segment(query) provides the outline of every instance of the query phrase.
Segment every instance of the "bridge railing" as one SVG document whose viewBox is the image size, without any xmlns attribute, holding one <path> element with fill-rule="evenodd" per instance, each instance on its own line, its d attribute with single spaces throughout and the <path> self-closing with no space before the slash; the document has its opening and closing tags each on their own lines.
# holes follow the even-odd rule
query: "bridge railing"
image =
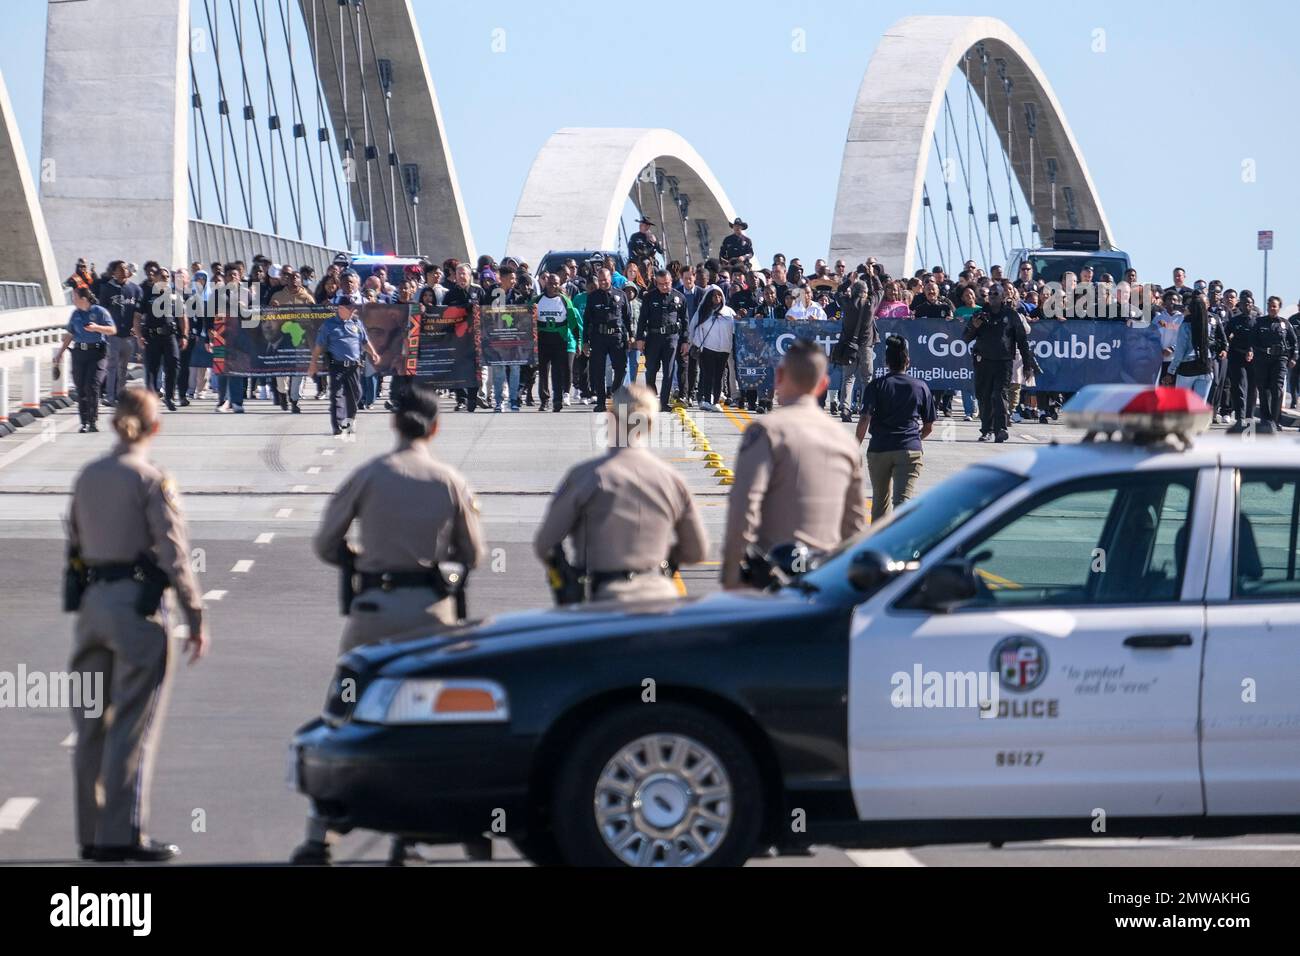
<svg viewBox="0 0 1300 956">
<path fill-rule="evenodd" d="M 0 311 L 5 311 L 44 307 L 52 304 L 47 299 L 46 291 L 42 285 L 38 283 L 9 281 L 0 281 Z"/>
<path fill-rule="evenodd" d="M 317 276 L 321 276 L 340 250 L 284 238 L 279 236 L 192 218 L 189 222 L 188 248 L 190 261 L 197 261 L 207 265 L 213 261 L 230 262 L 238 260 L 250 263 L 254 255 L 263 254 L 270 258 L 274 263 L 296 267 L 310 265 L 315 268 Z"/>
</svg>

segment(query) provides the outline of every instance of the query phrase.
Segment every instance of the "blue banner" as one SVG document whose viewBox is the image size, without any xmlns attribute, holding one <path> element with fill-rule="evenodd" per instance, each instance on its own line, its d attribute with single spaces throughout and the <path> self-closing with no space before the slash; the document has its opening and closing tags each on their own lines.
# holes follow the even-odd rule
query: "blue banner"
<svg viewBox="0 0 1300 956">
<path fill-rule="evenodd" d="M 1042 371 L 1034 386 L 1041 391 L 1075 392 L 1089 384 L 1156 383 L 1161 369 L 1161 345 L 1158 331 L 1154 327 L 1130 328 L 1120 321 L 1074 320 L 1041 320 L 1030 325 L 1029 344 Z M 908 340 L 912 366 L 910 373 L 940 391 L 974 388 L 974 368 L 969 345 L 961 339 L 964 322 L 933 319 L 882 319 L 875 322 L 880 339 L 874 356 L 877 375 L 884 373 L 884 338 L 897 333 Z M 737 380 L 741 389 L 772 390 L 775 366 L 796 337 L 815 340 L 829 354 L 840 335 L 841 323 L 753 319 L 738 321 L 735 330 Z"/>
</svg>

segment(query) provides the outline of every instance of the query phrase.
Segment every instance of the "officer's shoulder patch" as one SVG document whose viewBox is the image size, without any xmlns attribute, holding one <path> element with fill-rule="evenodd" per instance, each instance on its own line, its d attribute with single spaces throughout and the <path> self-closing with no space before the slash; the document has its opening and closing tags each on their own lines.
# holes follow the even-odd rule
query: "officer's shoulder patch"
<svg viewBox="0 0 1300 956">
<path fill-rule="evenodd" d="M 160 490 L 163 497 L 167 504 L 174 506 L 177 504 L 179 492 L 175 480 L 169 475 L 164 475 L 160 484 Z"/>
</svg>

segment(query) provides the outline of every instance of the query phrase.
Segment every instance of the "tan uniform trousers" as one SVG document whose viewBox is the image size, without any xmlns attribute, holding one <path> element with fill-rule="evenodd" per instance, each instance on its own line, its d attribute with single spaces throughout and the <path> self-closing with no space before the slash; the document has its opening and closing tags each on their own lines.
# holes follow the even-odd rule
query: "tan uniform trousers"
<svg viewBox="0 0 1300 956">
<path fill-rule="evenodd" d="M 923 453 L 918 451 L 867 452 L 867 469 L 872 489 L 872 519 L 873 523 L 888 515 L 893 508 L 914 497 L 917 483 L 923 466 Z"/>
<path fill-rule="evenodd" d="M 435 601 L 433 591 L 424 587 L 402 587 L 386 591 L 374 588 L 359 593 L 353 600 L 340 646 L 340 655 L 356 647 L 378 642 L 401 634 L 418 639 L 421 631 L 431 634 L 456 624 L 455 601 L 451 598 Z"/>
<path fill-rule="evenodd" d="M 76 625 L 70 671 L 86 674 L 103 673 L 103 711 L 94 718 L 78 707 L 71 711 L 76 740 L 73 758 L 77 833 L 82 846 L 128 846 L 147 839 L 151 782 L 176 656 L 172 650 L 163 614 L 142 619 L 133 608 L 141 585 L 130 580 L 94 584 L 85 592 Z"/>
<path fill-rule="evenodd" d="M 601 585 L 593 592 L 593 601 L 637 602 L 679 598 L 680 594 L 672 579 L 657 572 L 639 574 L 628 580 L 615 579 Z"/>
</svg>

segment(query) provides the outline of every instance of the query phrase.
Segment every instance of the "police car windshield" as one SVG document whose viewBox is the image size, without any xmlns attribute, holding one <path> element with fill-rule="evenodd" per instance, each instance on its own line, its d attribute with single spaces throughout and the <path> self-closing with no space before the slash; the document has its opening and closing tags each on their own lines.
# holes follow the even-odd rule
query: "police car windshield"
<svg viewBox="0 0 1300 956">
<path fill-rule="evenodd" d="M 948 478 L 924 494 L 902 506 L 891 520 L 848 541 L 826 557 L 818 568 L 800 579 L 822 590 L 838 590 L 848 586 L 848 565 L 853 555 L 864 548 L 880 551 L 894 560 L 909 561 L 922 558 L 975 515 L 1022 482 L 1024 477 L 994 467 L 974 466 Z"/>
<path fill-rule="evenodd" d="M 1034 277 L 1042 281 L 1059 283 L 1066 272 L 1072 272 L 1077 278 L 1085 267 L 1093 269 L 1094 281 L 1100 281 L 1102 274 L 1110 274 L 1115 283 L 1123 279 L 1128 264 L 1124 257 L 1082 253 L 1075 255 L 1063 255 L 1059 254 L 1032 256 L 1028 259 L 1034 268 Z"/>
</svg>

